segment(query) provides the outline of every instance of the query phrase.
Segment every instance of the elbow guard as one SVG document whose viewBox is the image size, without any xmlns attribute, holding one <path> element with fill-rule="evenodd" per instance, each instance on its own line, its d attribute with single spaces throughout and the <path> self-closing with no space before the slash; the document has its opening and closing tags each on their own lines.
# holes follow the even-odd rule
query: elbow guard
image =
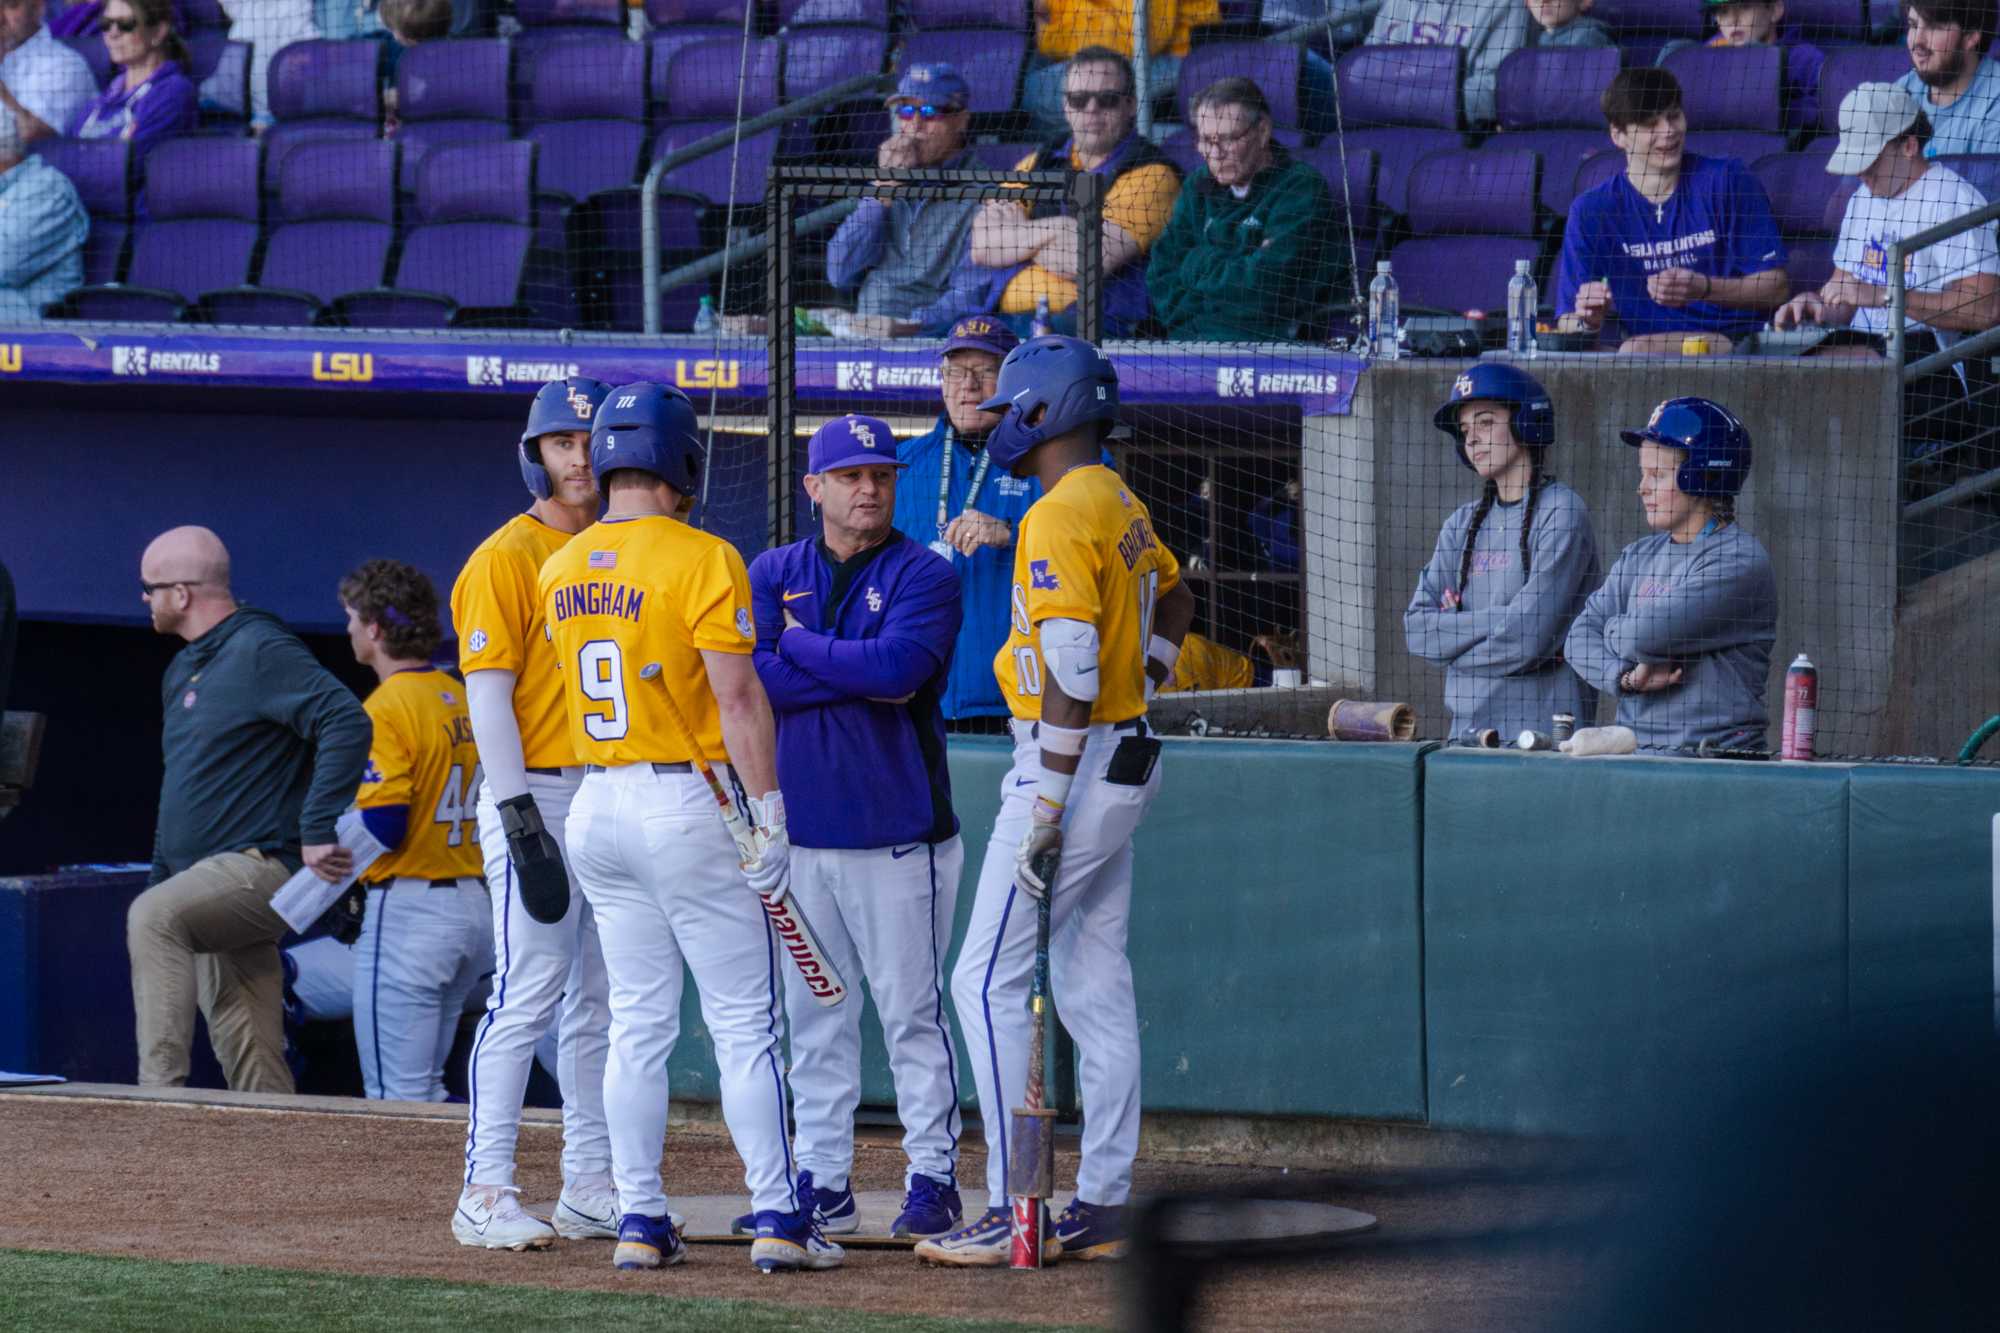
<svg viewBox="0 0 2000 1333">
<path fill-rule="evenodd" d="M 1083 702 L 1094 702 L 1100 694 L 1099 652 L 1100 648 L 1099 632 L 1094 625 L 1072 619 L 1052 618 L 1041 622 L 1039 627 L 1041 650 L 1050 676 L 1068 697 Z"/>
</svg>

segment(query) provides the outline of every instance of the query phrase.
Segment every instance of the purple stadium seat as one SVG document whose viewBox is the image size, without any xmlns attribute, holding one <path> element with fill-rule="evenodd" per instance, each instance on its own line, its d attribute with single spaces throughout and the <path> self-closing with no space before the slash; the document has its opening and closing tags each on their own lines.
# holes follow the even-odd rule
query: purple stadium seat
<svg viewBox="0 0 2000 1333">
<path fill-rule="evenodd" d="M 184 33 L 184 38 L 189 49 L 190 58 L 187 73 L 198 86 L 212 74 L 229 44 L 226 27 L 203 27 Z"/>
<path fill-rule="evenodd" d="M 1005 113 L 1015 108 L 1027 52 L 1028 36 L 1020 30 L 962 29 L 910 32 L 903 41 L 901 70 L 912 64 L 941 61 L 949 63 L 965 78 L 971 90 L 970 109 L 976 113 Z"/>
<path fill-rule="evenodd" d="M 1666 39 L 1703 37 L 1705 30 L 1705 16 L 1702 0 L 1597 0 L 1590 12 L 1592 17 L 1606 24 L 1622 39 L 1629 33 Z"/>
<path fill-rule="evenodd" d="M 910 26 L 920 31 L 927 31 L 956 28 L 1002 28 L 1022 35 L 1030 30 L 1029 7 L 1020 0 L 907 0 L 901 9 Z"/>
<path fill-rule="evenodd" d="M 124 287 L 82 289 L 66 298 L 71 317 L 98 320 L 178 320 L 185 305 L 201 292 L 246 283 L 259 235 L 259 151 L 250 141 L 195 136 L 162 142 L 147 158 L 145 185 L 150 219 L 137 228 Z"/>
<path fill-rule="evenodd" d="M 1712 130 L 1688 133 L 1686 140 L 1687 151 L 1711 157 L 1738 159 L 1747 165 L 1773 153 L 1785 151 L 1788 137 L 1782 133 L 1739 130 Z"/>
<path fill-rule="evenodd" d="M 279 223 L 269 232 L 257 285 L 206 294 L 201 301 L 208 318 L 215 323 L 313 325 L 323 305 L 346 292 L 380 287 L 393 240 L 397 178 L 397 146 L 379 142 L 323 142 L 302 145 L 286 157 L 277 191 Z"/>
<path fill-rule="evenodd" d="M 341 297 L 333 306 L 340 321 L 351 326 L 394 327 L 435 327 L 486 320 L 517 320 L 532 233 L 535 150 L 531 143 L 519 141 L 495 144 L 456 144 L 437 148 L 428 155 L 419 174 L 415 224 L 405 236 L 391 291 L 359 292 Z"/>
<path fill-rule="evenodd" d="M 1462 126 L 1462 50 L 1442 45 L 1384 45 L 1360 47 L 1342 54 L 1336 68 L 1343 119 L 1347 127 L 1395 126 L 1455 131 Z"/>
<path fill-rule="evenodd" d="M 1803 40 L 1823 44 L 1850 44 L 1867 42 L 1869 35 L 1869 28 L 1864 0 L 1787 0 L 1785 22 L 1787 26 L 1795 26 Z"/>
<path fill-rule="evenodd" d="M 516 16 L 524 28 L 551 28 L 593 26 L 607 26 L 623 30 L 626 10 L 625 0 L 516 0 Z"/>
<path fill-rule="evenodd" d="M 525 137 L 538 146 L 538 191 L 574 202 L 598 191 L 633 183 L 639 174 L 646 133 L 643 125 L 635 121 L 591 120 L 544 123 L 530 128 Z"/>
<path fill-rule="evenodd" d="M 1983 195 L 1989 203 L 2000 200 L 2000 155 L 1952 154 L 1937 160 L 1957 173 Z"/>
<path fill-rule="evenodd" d="M 1270 105 L 1274 126 L 1294 129 L 1300 127 L 1300 83 L 1303 55 L 1301 48 L 1290 44 L 1255 41 L 1212 42 L 1192 49 L 1183 61 L 1178 78 L 1177 103 L 1182 121 L 1192 125 L 1194 102 L 1201 92 L 1222 77 L 1245 77 L 1256 83 Z"/>
<path fill-rule="evenodd" d="M 779 106 L 780 42 L 776 37 L 753 39 L 746 66 L 740 37 L 732 35 L 685 44 L 669 54 L 655 47 L 650 99 L 657 124 L 714 119 L 734 119 L 738 111 L 739 88 L 738 71 L 742 68 L 741 107 L 744 117 L 760 114 Z"/>
<path fill-rule="evenodd" d="M 488 142 L 508 139 L 510 50 L 506 41 L 495 38 L 469 38 L 426 42 L 403 52 L 397 71 L 400 159 L 399 190 L 413 194 L 421 161 L 437 145 L 455 142 Z"/>
<path fill-rule="evenodd" d="M 1604 134 L 1604 119 L 1599 99 L 1620 67 L 1619 53 L 1611 48 L 1588 49 L 1528 47 L 1509 54 L 1498 69 L 1495 97 L 1499 127 L 1505 130 L 1554 129 L 1591 129 Z"/>
<path fill-rule="evenodd" d="M 1622 173 L 1624 169 L 1624 156 L 1621 151 L 1592 156 L 1585 160 L 1577 167 L 1570 191 L 1572 201 L 1577 197 Z"/>
<path fill-rule="evenodd" d="M 175 0 L 173 7 L 182 26 L 189 32 L 218 28 L 227 28 L 231 23 L 231 18 L 220 0 Z"/>
<path fill-rule="evenodd" d="M 1811 150 L 1771 154 L 1752 163 L 1752 169 L 1768 195 L 1774 219 L 1787 237 L 1831 234 L 1827 211 L 1844 180 L 1824 171 L 1830 152 Z M 1837 226 L 1839 215 L 1834 214 L 1832 221 Z"/>
<path fill-rule="evenodd" d="M 1385 129 L 1350 131 L 1345 137 L 1349 151 L 1364 149 L 1374 152 L 1378 161 L 1376 200 L 1381 207 L 1395 214 L 1406 214 L 1408 209 L 1407 187 L 1412 173 L 1419 162 L 1432 153 L 1462 148 L 1465 142 L 1462 134 L 1440 129 Z"/>
<path fill-rule="evenodd" d="M 1779 131 L 1783 126 L 1780 89 L 1784 50 L 1776 46 L 1721 47 L 1693 46 L 1678 49 L 1666 57 L 1663 66 L 1679 80 L 1689 129 Z"/>
<path fill-rule="evenodd" d="M 276 122 L 265 133 L 262 140 L 267 161 L 266 179 L 273 184 L 280 178 L 284 156 L 300 142 L 379 137 L 381 114 L 379 72 L 381 45 L 367 41 L 310 40 L 288 44 L 272 58 L 268 72 L 269 105 Z"/>
<path fill-rule="evenodd" d="M 840 25 L 888 29 L 888 0 L 778 0 L 777 15 L 780 29 L 812 25 Z"/>
<path fill-rule="evenodd" d="M 251 115 L 250 81 L 252 49 L 248 42 L 225 40 L 216 52 L 214 65 L 199 83 L 199 125 L 203 133 L 232 134 L 248 134 Z"/>
<path fill-rule="evenodd" d="M 980 167 L 1000 171 L 1012 171 L 1025 158 L 1040 146 L 1031 142 L 974 143 L 971 147 Z"/>
<path fill-rule="evenodd" d="M 1184 127 L 1162 140 L 1159 146 L 1168 159 L 1180 168 L 1184 177 L 1191 174 L 1205 163 L 1198 149 L 1196 133 L 1192 127 Z M 1273 128 L 1273 139 L 1296 152 L 1303 148 L 1304 132 L 1295 129 Z M 1333 141 L 1329 138 L 1325 143 L 1329 151 Z"/>
<path fill-rule="evenodd" d="M 722 25 L 741 30 L 746 9 L 755 11 L 755 0 L 647 0 L 643 8 L 654 29 L 664 29 L 688 25 Z"/>
<path fill-rule="evenodd" d="M 731 202 L 731 149 L 727 146 L 667 171 L 663 180 L 663 188 L 719 205 Z M 742 139 L 735 163 L 734 202 L 755 204 L 763 199 L 770 164 L 777 151 L 780 131 L 775 128 Z M 669 125 L 657 138 L 653 152 L 655 161 L 675 150 L 730 127 L 728 120 Z"/>
<path fill-rule="evenodd" d="M 1821 74 L 1819 90 L 1819 128 L 1823 133 L 1837 135 L 1840 102 L 1857 86 L 1866 82 L 1894 82 L 1912 69 L 1907 49 L 1900 44 L 1893 46 L 1859 46 L 1828 49 Z"/>
<path fill-rule="evenodd" d="M 106 87 L 116 72 L 102 37 L 94 34 L 57 39 L 82 56 L 88 64 L 100 90 Z"/>
<path fill-rule="evenodd" d="M 643 269 L 638 188 L 633 187 L 599 194 L 579 208 L 578 228 L 592 237 L 591 271 L 586 277 L 586 302 L 593 325 L 632 332 L 644 328 L 641 274 Z M 697 256 L 704 251 L 700 221 L 704 205 L 692 199 L 662 195 L 658 202 L 659 243 L 666 269 Z M 662 299 L 662 327 L 669 331 L 689 328 L 701 296 L 708 293 L 707 283 L 696 283 L 667 292 Z"/>
<path fill-rule="evenodd" d="M 1817 290 L 1832 276 L 1835 242 L 1830 239 L 1788 241 L 1786 270 L 1792 295 Z"/>
<path fill-rule="evenodd" d="M 1349 213 L 1353 241 L 1355 272 L 1365 278 L 1372 273 L 1379 239 L 1378 213 L 1374 201 L 1378 163 L 1373 151 L 1349 147 L 1344 160 L 1336 143 L 1323 143 L 1318 149 L 1298 154 L 1317 169 L 1327 181 L 1335 210 Z M 1337 303 L 1344 303 L 1349 293 L 1335 292 L 1331 298 Z"/>
<path fill-rule="evenodd" d="M 117 281 L 131 229 L 132 188 L 129 143 L 119 138 L 87 139 L 47 137 L 33 143 L 28 150 L 42 158 L 69 178 L 90 215 L 89 231 L 83 251 L 85 284 L 95 286 Z"/>
<path fill-rule="evenodd" d="M 1414 237 L 1397 246 L 1390 256 L 1407 304 L 1456 311 L 1505 309 L 1507 283 L 1518 260 L 1538 260 L 1541 246 L 1535 234 L 1539 163 L 1533 152 L 1514 149 L 1452 150 L 1432 154 L 1417 165 L 1409 183 L 1409 217 Z"/>
<path fill-rule="evenodd" d="M 784 101 L 792 101 L 864 73 L 883 71 L 888 53 L 888 33 L 879 29 L 829 26 L 800 28 L 780 35 L 784 48 L 782 85 Z"/>
<path fill-rule="evenodd" d="M 1531 150 L 1539 154 L 1543 163 L 1540 202 L 1546 211 L 1557 217 L 1566 216 L 1574 197 L 1572 192 L 1577 171 L 1585 161 L 1607 153 L 1622 164 L 1623 157 L 1604 130 L 1564 129 L 1511 131 L 1488 139 L 1488 146 Z"/>
<path fill-rule="evenodd" d="M 627 120 L 636 124 L 643 121 L 645 112 L 647 46 L 613 38 L 568 41 L 539 48 L 528 58 L 529 99 L 523 111 L 523 124 L 532 125 L 552 121 Z"/>
</svg>

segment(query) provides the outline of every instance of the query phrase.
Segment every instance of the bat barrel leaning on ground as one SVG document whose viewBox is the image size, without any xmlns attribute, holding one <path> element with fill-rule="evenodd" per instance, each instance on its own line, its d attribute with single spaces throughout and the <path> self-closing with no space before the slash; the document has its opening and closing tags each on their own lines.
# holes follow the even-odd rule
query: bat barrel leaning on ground
<svg viewBox="0 0 2000 1333">
<path fill-rule="evenodd" d="M 808 919 L 790 895 L 775 903 L 759 894 L 761 904 L 786 953 L 791 957 L 817 1003 L 825 1007 L 840 1003 L 848 992 L 842 977 L 829 960 Z M 695 769 L 705 780 L 716 800 L 725 826 L 737 848 L 740 860 L 748 867 L 760 856 L 757 835 L 709 765 L 663 679 L 659 663 L 647 663 L 639 673 L 642 680 L 658 681 L 669 720 L 688 749 Z"/>
</svg>

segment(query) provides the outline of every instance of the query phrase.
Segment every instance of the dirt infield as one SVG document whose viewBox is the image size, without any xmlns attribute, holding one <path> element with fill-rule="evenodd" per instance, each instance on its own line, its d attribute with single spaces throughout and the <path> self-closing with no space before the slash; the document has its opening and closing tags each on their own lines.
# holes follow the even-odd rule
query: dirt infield
<svg viewBox="0 0 2000 1333">
<path fill-rule="evenodd" d="M 542 1254 L 487 1253 L 458 1246 L 447 1226 L 462 1163 L 463 1123 L 20 1096 L 0 1097 L 0 1152 L 11 1188 L 0 1221 L 0 1247 L 266 1265 L 279 1268 L 756 1300 L 784 1305 L 1068 1324 L 1115 1325 L 1118 1313 L 1118 1265 L 1069 1263 L 1035 1275 L 925 1268 L 902 1251 L 851 1251 L 845 1268 L 833 1273 L 764 1278 L 739 1247 L 700 1246 L 681 1268 L 642 1275 L 614 1271 L 604 1242 L 569 1242 Z M 1375 1186 L 1349 1179 L 1331 1200 L 1378 1214 L 1384 1245 L 1227 1277 L 1203 1293 L 1204 1326 L 1225 1329 L 1545 1328 L 1561 1298 L 1588 1274 L 1588 1257 L 1547 1247 L 1498 1253 L 1423 1253 L 1394 1241 L 1479 1231 L 1565 1210 L 1576 1201 L 1518 1185 L 1423 1188 L 1404 1177 Z M 665 1163 L 670 1193 L 721 1193 L 741 1188 L 741 1167 L 725 1136 L 675 1129 Z M 1142 1190 L 1270 1184 L 1296 1190 L 1300 1179 L 1264 1169 L 1140 1163 Z M 522 1131 L 520 1182 L 526 1199 L 553 1198 L 560 1188 L 558 1130 L 530 1124 Z M 890 1142 L 863 1143 L 854 1173 L 857 1188 L 901 1188 L 902 1155 Z M 1058 1180 L 1074 1179 L 1074 1153 L 1058 1161 Z M 980 1171 L 980 1156 L 969 1151 L 963 1171 Z"/>
</svg>

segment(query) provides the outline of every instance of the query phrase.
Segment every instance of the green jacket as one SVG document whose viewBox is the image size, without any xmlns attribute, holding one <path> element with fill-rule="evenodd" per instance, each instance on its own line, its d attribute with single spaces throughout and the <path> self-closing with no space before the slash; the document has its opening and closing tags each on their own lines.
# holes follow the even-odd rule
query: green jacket
<svg viewBox="0 0 2000 1333">
<path fill-rule="evenodd" d="M 1273 142 L 1271 164 L 1253 179 L 1248 196 L 1240 201 L 1202 166 L 1184 182 L 1168 226 L 1151 251 L 1147 273 L 1154 314 L 1166 325 L 1170 337 L 1183 340 L 1286 341 L 1296 337 L 1300 323 L 1323 314 L 1331 290 L 1344 290 L 1349 262 L 1348 227 L 1320 173 Z"/>
</svg>

